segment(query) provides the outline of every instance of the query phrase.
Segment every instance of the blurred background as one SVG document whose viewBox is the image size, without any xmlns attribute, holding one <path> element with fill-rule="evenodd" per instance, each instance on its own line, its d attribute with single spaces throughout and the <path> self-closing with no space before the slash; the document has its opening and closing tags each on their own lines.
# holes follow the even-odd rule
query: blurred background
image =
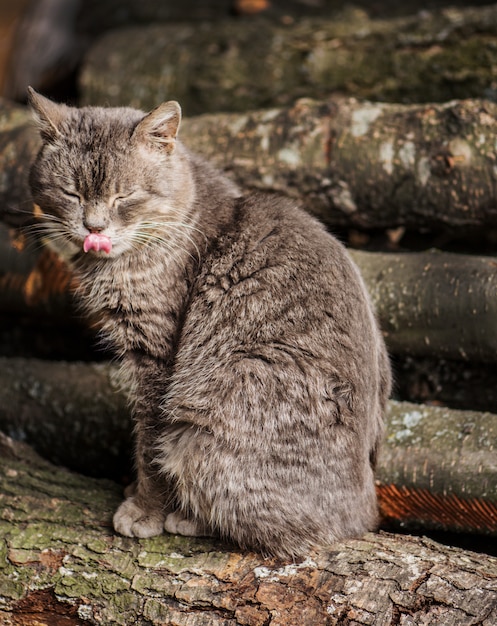
<svg viewBox="0 0 497 626">
<path fill-rule="evenodd" d="M 489 5 L 482 0 L 470 2 L 462 0 L 407 0 L 400 2 L 393 0 L 294 0 L 187 0 L 180 2 L 157 0 L 0 0 L 0 95 L 18 101 L 25 101 L 27 85 L 31 85 L 46 94 L 58 99 L 75 100 L 78 94 L 78 73 L 85 54 L 95 40 L 107 31 L 130 26 L 159 23 L 209 20 L 227 18 L 245 20 L 260 16 L 277 21 L 287 22 L 306 17 L 340 18 L 347 11 L 364 11 L 370 18 L 383 19 L 411 15 L 421 11 L 429 11 L 447 7 Z"/>
</svg>

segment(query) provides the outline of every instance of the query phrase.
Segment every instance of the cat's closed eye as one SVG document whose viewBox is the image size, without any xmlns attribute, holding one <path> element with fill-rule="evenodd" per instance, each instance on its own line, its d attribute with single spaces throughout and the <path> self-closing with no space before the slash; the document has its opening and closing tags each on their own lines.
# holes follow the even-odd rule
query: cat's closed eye
<svg viewBox="0 0 497 626">
<path fill-rule="evenodd" d="M 110 203 L 112 207 L 117 208 L 126 204 L 127 202 L 136 200 L 137 195 L 134 190 L 129 192 L 120 193 L 114 196 L 110 199 Z"/>
<path fill-rule="evenodd" d="M 65 189 L 61 189 L 64 196 L 74 202 L 76 202 L 81 203 L 82 201 L 80 194 L 72 190 Z"/>
</svg>

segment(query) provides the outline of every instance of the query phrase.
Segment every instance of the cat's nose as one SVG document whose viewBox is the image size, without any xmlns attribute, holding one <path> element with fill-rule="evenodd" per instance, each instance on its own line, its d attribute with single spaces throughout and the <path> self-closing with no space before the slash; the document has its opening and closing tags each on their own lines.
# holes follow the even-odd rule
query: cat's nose
<svg viewBox="0 0 497 626">
<path fill-rule="evenodd" d="M 89 232 L 98 233 L 102 232 L 106 228 L 108 224 L 106 219 L 103 216 L 91 215 L 86 214 L 83 219 L 83 224 Z"/>
<path fill-rule="evenodd" d="M 98 234 L 102 232 L 104 229 L 104 227 L 102 226 L 97 226 L 91 225 L 84 223 L 85 226 L 90 233 L 94 233 Z"/>
</svg>

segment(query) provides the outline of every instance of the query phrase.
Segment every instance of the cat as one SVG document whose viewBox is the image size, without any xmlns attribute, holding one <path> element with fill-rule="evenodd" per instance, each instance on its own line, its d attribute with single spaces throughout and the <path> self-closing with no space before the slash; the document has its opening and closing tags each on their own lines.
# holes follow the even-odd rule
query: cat
<svg viewBox="0 0 497 626">
<path fill-rule="evenodd" d="M 114 529 L 122 535 L 145 538 L 167 532 L 188 535 L 214 535 L 261 554 L 294 559 L 346 537 L 359 536 L 377 527 L 378 517 L 373 470 L 383 431 L 383 416 L 391 384 L 389 359 L 365 286 L 343 245 L 312 217 L 291 200 L 257 192 L 244 196 L 235 185 L 177 139 L 181 116 L 180 104 L 170 100 L 147 114 L 131 108 L 70 107 L 52 102 L 30 89 L 29 98 L 44 142 L 29 174 L 33 201 L 41 208 L 43 228 L 50 245 L 68 262 L 78 283 L 77 292 L 87 313 L 98 320 L 102 336 L 119 358 L 134 417 L 136 481 L 113 517 Z"/>
</svg>

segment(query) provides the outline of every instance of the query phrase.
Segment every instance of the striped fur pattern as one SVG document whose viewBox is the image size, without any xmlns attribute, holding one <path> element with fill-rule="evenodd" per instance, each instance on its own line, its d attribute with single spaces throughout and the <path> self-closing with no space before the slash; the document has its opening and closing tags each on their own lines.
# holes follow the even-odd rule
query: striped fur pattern
<svg viewBox="0 0 497 626">
<path fill-rule="evenodd" d="M 383 415 L 390 388 L 390 370 L 384 343 L 361 277 L 343 247 L 325 228 L 291 201 L 261 194 L 241 195 L 235 186 L 176 139 L 181 115 L 178 103 L 167 102 L 147 115 L 134 109 L 74 108 L 56 104 L 31 91 L 30 96 L 44 142 L 31 173 L 32 196 L 44 214 L 40 227 L 47 240 L 70 264 L 79 284 L 78 294 L 87 313 L 99 321 L 102 337 L 119 357 L 135 420 L 136 481 L 114 516 L 115 529 L 126 536 L 149 537 L 165 531 L 190 535 L 211 534 L 264 554 L 297 559 L 313 549 L 376 528 L 377 508 L 373 474 L 375 459 L 383 431 Z M 112 242 L 112 251 L 82 250 L 85 236 L 103 232 Z"/>
</svg>

